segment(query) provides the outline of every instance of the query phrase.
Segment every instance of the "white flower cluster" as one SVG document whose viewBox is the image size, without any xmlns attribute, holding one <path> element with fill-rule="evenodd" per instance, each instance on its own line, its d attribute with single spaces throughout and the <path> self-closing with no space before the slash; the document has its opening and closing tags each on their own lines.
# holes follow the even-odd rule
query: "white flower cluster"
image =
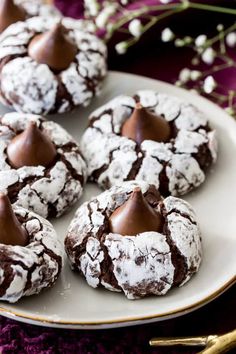
<svg viewBox="0 0 236 354">
<path fill-rule="evenodd" d="M 100 8 L 100 6 L 97 0 L 84 0 L 84 5 L 86 10 L 86 14 L 87 16 L 91 16 L 93 17 L 97 16 Z"/>
<path fill-rule="evenodd" d="M 194 81 L 198 80 L 201 76 L 201 72 L 197 70 L 191 70 L 188 68 L 184 68 L 180 71 L 179 75 L 179 79 L 178 84 L 186 83 L 186 82 L 190 80 Z"/>
<path fill-rule="evenodd" d="M 119 5 L 118 3 L 109 3 L 111 4 L 107 4 L 97 16 L 95 21 L 98 28 L 105 28 L 108 22 L 110 17 L 115 14 L 116 11 Z"/>
<path fill-rule="evenodd" d="M 197 51 L 197 52 L 201 54 L 201 58 L 204 63 L 210 65 L 214 62 L 216 54 L 215 50 L 212 47 L 208 46 L 207 48 L 207 36 L 204 34 L 200 34 L 195 40 L 195 44 Z"/>
<path fill-rule="evenodd" d="M 191 70 L 188 68 L 184 68 L 180 71 L 178 80 L 176 83 L 177 86 L 181 86 L 181 85 L 186 83 L 191 80 L 192 81 L 196 81 L 201 78 L 202 74 L 200 71 L 196 70 Z M 203 82 L 203 91 L 208 94 L 210 94 L 216 88 L 217 84 L 213 76 L 210 75 L 206 77 Z"/>
</svg>

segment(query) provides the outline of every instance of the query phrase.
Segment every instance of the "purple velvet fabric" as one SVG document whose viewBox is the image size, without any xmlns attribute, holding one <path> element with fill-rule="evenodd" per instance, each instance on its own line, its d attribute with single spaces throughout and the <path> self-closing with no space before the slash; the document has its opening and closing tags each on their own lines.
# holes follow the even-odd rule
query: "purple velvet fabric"
<svg viewBox="0 0 236 354">
<path fill-rule="evenodd" d="M 52 329 L 24 324 L 0 317 L 0 354 L 12 353 L 23 354 L 48 354 L 61 353 L 65 354 L 90 353 L 119 354 L 138 353 L 175 354 L 179 353 L 188 354 L 197 353 L 198 349 L 190 348 L 166 348 L 151 349 L 148 345 L 149 339 L 154 336 L 181 336 L 223 333 L 236 327 L 235 305 L 236 291 L 235 285 L 230 290 L 211 303 L 196 311 L 178 318 L 152 324 L 125 328 L 95 331 L 69 330 Z M 179 70 L 190 63 L 191 55 L 190 50 L 176 49 L 173 53 L 173 46 L 160 44 L 157 39 L 159 29 L 153 29 L 135 46 L 128 51 L 126 55 L 119 56 L 115 53 L 112 40 L 109 46 L 109 68 L 138 74 L 167 81 L 173 83 L 177 79 Z M 201 23 L 201 31 L 211 31 L 219 21 L 226 24 L 235 19 L 229 16 L 211 15 L 211 24 L 207 14 L 204 18 L 201 14 L 192 16 L 190 11 L 189 13 L 173 21 L 173 27 L 186 34 L 186 29 L 194 35 L 199 33 L 199 23 Z M 77 17 L 81 15 L 83 7 L 82 1 L 74 0 L 56 0 L 58 7 L 68 15 Z M 223 89 L 236 88 L 235 69 L 234 71 L 217 73 L 219 74 Z"/>
</svg>

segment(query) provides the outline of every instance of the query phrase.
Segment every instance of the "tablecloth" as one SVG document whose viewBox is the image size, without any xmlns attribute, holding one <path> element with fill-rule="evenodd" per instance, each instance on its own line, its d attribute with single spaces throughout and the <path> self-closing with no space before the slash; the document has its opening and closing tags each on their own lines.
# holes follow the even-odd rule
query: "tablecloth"
<svg viewBox="0 0 236 354">
<path fill-rule="evenodd" d="M 166 354 L 183 353 L 190 354 L 197 353 L 198 349 L 182 348 L 155 349 L 148 346 L 149 339 L 154 336 L 180 336 L 222 333 L 236 328 L 236 313 L 235 309 L 236 287 L 235 285 L 217 299 L 202 308 L 191 313 L 171 320 L 138 326 L 94 331 L 49 329 L 47 328 L 23 324 L 19 322 L 0 317 L 0 353 L 28 353 L 32 354 L 37 353 L 46 354 L 61 353 L 65 354 L 82 353 L 155 353 Z M 109 47 L 109 69 L 135 73 L 175 83 L 179 81 L 179 76 L 182 69 L 191 65 L 192 51 L 188 48 L 174 48 L 172 43 L 163 45 L 160 40 L 160 32 L 166 24 L 155 27 L 124 55 L 118 56 L 114 49 L 116 39 L 111 40 Z M 186 33 L 196 36 L 206 31 L 212 35 L 218 23 L 228 26 L 232 25 L 234 18 L 227 15 L 211 14 L 209 23 L 209 15 L 198 12 L 193 15 L 189 14 L 173 19 L 171 25 L 179 34 Z M 80 1 L 70 0 L 56 0 L 58 6 L 67 14 L 76 16 L 80 14 L 83 6 Z M 236 79 L 226 71 L 221 73 L 224 79 L 222 83 L 224 91 L 236 88 Z M 234 1 L 226 2 L 232 6 L 236 7 Z M 223 101 L 221 105 L 226 106 L 228 101 Z"/>
</svg>

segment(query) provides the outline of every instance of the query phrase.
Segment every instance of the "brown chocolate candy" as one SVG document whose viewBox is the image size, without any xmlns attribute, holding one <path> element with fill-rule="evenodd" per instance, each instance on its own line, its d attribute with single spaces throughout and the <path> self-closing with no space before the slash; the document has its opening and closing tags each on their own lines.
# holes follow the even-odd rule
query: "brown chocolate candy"
<svg viewBox="0 0 236 354">
<path fill-rule="evenodd" d="M 25 131 L 14 137 L 10 143 L 7 148 L 7 153 L 8 159 L 12 167 L 19 168 L 25 166 L 37 166 L 41 165 L 46 167 L 52 163 L 56 156 L 57 152 L 55 147 L 48 136 L 42 132 L 37 126 L 36 122 L 31 122 L 28 126 Z"/>
<path fill-rule="evenodd" d="M 26 14 L 24 10 L 21 6 L 17 6 L 14 2 L 13 0 L 1 0 L 0 3 L 0 32 L 3 32 L 7 27 L 16 22 L 20 21 L 24 21 L 26 18 Z"/>
<path fill-rule="evenodd" d="M 144 232 L 151 231 L 161 232 L 163 226 L 163 222 L 161 214 L 155 211 L 148 203 L 145 199 L 140 188 L 136 188 L 126 202 L 115 210 L 109 218 L 110 232 L 124 235 L 135 236 L 140 233 Z"/>
<path fill-rule="evenodd" d="M 167 142 L 170 138 L 171 134 L 171 130 L 169 124 L 165 119 L 160 116 L 155 115 L 150 112 L 139 103 L 137 103 L 130 117 L 127 119 L 122 128 L 121 135 L 129 138 L 140 144 L 145 140 L 151 140 L 159 142 Z"/>
<path fill-rule="evenodd" d="M 8 197 L 4 194 L 0 192 L 0 243 L 2 244 L 15 246 L 16 245 L 22 246 L 26 246 L 28 242 L 28 235 L 26 231 L 22 226 L 17 218 L 14 213 L 10 202 Z"/>
<path fill-rule="evenodd" d="M 51 30 L 39 35 L 35 36 L 31 41 L 29 45 L 28 50 L 29 56 L 39 63 L 46 64 L 53 70 L 60 71 L 68 68 L 73 61 L 78 50 L 76 45 L 72 43 L 66 35 L 65 30 L 61 23 L 57 23 Z"/>
</svg>

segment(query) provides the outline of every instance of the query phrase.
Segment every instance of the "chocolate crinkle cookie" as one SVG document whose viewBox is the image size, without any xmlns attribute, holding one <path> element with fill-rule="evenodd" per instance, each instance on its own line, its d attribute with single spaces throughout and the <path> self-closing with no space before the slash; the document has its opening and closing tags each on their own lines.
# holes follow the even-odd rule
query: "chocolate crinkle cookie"
<svg viewBox="0 0 236 354">
<path fill-rule="evenodd" d="M 73 269 L 78 271 L 85 277 L 88 284 L 95 288 L 102 286 L 111 291 L 124 292 L 128 299 L 135 299 L 150 295 L 163 295 L 174 286 L 181 286 L 187 282 L 193 274 L 197 272 L 201 261 L 201 239 L 200 232 L 193 209 L 186 201 L 170 196 L 163 200 L 155 187 L 145 182 L 128 181 L 119 186 L 115 186 L 80 206 L 71 224 L 65 242 L 66 251 Z"/>
<path fill-rule="evenodd" d="M 90 117 L 90 123 L 82 139 L 81 148 L 88 165 L 88 172 L 90 180 L 95 181 L 103 188 L 109 188 L 124 181 L 130 180 L 145 181 L 155 185 L 160 191 L 162 195 L 182 195 L 199 186 L 204 182 L 207 168 L 217 160 L 217 144 L 215 131 L 211 129 L 206 117 L 195 106 L 168 95 L 149 90 L 143 90 L 132 96 L 120 96 L 112 100 L 92 113 Z"/>
<path fill-rule="evenodd" d="M 1 193 L 0 196 L 0 287 L 0 300 L 4 300 L 10 302 L 16 302 L 22 297 L 39 293 L 42 289 L 50 287 L 55 283 L 61 271 L 63 250 L 62 246 L 58 239 L 53 226 L 46 220 L 32 212 L 20 207 L 16 206 L 12 208 L 9 199 Z"/>
<path fill-rule="evenodd" d="M 94 26 L 89 21 L 75 20 L 68 18 L 59 19 L 55 17 L 33 17 L 24 21 L 15 23 L 8 27 L 0 36 L 0 72 L 1 76 L 0 89 L 1 102 L 21 112 L 38 114 L 63 113 L 81 105 L 85 106 L 89 104 L 92 98 L 100 92 L 102 82 L 106 74 L 106 46 L 96 35 L 89 32 L 94 30 Z"/>
<path fill-rule="evenodd" d="M 12 24 L 17 22 L 26 20 L 28 18 L 35 16 L 44 16 L 57 17 L 58 19 L 62 16 L 55 6 L 51 4 L 46 4 L 46 1 L 40 0 L 1 0 L 0 5 L 0 33 L 2 32 Z"/>
<path fill-rule="evenodd" d="M 59 125 L 51 121 L 46 121 L 40 116 L 15 113 L 8 113 L 0 118 L 0 191 L 7 193 L 12 203 L 33 211 L 46 218 L 53 217 L 58 217 L 71 207 L 81 196 L 87 175 L 87 169 L 86 164 L 80 152 L 79 147 L 73 138 Z"/>
</svg>

